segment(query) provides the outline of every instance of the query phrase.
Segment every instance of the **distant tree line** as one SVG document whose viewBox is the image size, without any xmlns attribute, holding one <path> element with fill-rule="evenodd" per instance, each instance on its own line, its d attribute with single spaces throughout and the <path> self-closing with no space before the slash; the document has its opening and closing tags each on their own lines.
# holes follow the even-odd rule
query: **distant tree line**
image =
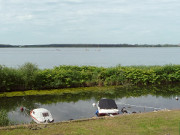
<svg viewBox="0 0 180 135">
<path fill-rule="evenodd" d="M 13 47 L 20 47 L 18 46 L 5 44 L 0 44 L 0 48 L 4 48 Z"/>
<path fill-rule="evenodd" d="M 35 45 L 14 45 L 4 44 L 0 44 L 0 48 L 7 47 L 5 48 L 9 47 L 13 47 L 20 48 L 20 47 L 24 48 L 39 47 L 180 47 L 180 45 L 168 44 L 159 44 L 155 45 L 145 44 L 49 44 L 37 45 L 39 44 Z"/>
</svg>

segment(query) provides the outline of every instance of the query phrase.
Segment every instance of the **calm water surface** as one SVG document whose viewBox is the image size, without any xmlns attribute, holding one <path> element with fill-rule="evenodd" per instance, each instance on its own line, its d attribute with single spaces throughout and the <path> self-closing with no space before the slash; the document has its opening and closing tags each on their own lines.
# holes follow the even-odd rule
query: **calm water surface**
<svg viewBox="0 0 180 135">
<path fill-rule="evenodd" d="M 55 122 L 73 119 L 89 118 L 95 116 L 96 109 L 97 108 L 92 106 L 92 103 L 96 103 L 97 102 L 94 98 L 87 100 L 80 100 L 76 102 L 61 102 L 49 104 L 48 105 L 42 104 L 36 104 L 40 107 L 46 108 L 47 109 L 51 112 L 53 117 L 55 120 Z M 124 98 L 120 99 L 120 98 L 115 99 L 116 102 L 118 106 L 118 107 L 120 111 L 122 107 L 126 107 L 129 113 L 134 111 L 138 113 L 141 112 L 155 111 L 152 107 L 164 109 L 178 109 L 180 104 L 180 101 L 175 100 L 175 98 L 173 97 L 166 98 L 153 96 L 151 95 L 146 95 L 148 96 L 143 96 L 136 98 Z M 17 122 L 18 123 L 29 123 L 33 120 L 29 117 L 29 112 L 27 112 L 28 114 L 20 112 L 20 107 L 18 107 L 8 113 L 10 119 Z"/>
<path fill-rule="evenodd" d="M 54 66 L 65 65 L 84 65 L 101 66 L 106 67 L 115 66 L 119 64 L 126 66 L 127 65 L 155 65 L 176 64 L 180 64 L 180 57 L 179 53 L 180 51 L 180 47 L 169 47 L 165 48 L 159 47 L 161 48 L 0 48 L 0 64 L 3 65 L 10 67 L 17 67 L 20 65 L 24 64 L 26 62 L 30 62 L 36 64 L 41 68 L 53 68 Z"/>
<path fill-rule="evenodd" d="M 29 114 L 29 110 L 36 108 L 42 107 L 48 109 L 51 113 L 56 122 L 73 119 L 89 118 L 95 116 L 95 111 L 96 113 L 97 108 L 92 106 L 93 103 L 97 103 L 101 98 L 110 98 L 115 100 L 118 106 L 119 111 L 122 107 L 126 107 L 129 113 L 134 111 L 138 113 L 142 112 L 146 112 L 163 109 L 180 109 L 180 100 L 175 99 L 176 96 L 180 97 L 179 87 L 167 88 L 164 89 L 160 88 L 150 89 L 142 89 L 137 88 L 125 89 L 116 89 L 109 93 L 101 93 L 97 92 L 93 93 L 88 92 L 88 93 L 71 94 L 55 95 L 33 96 L 15 97 L 8 98 L 4 97 L 5 98 L 0 98 L 1 102 L 0 103 L 0 107 L 7 110 L 9 118 L 17 123 L 30 123 L 32 120 Z M 22 106 L 28 109 L 26 112 L 21 112 L 19 108 Z M 172 92 L 173 89 L 176 89 L 176 92 Z"/>
</svg>

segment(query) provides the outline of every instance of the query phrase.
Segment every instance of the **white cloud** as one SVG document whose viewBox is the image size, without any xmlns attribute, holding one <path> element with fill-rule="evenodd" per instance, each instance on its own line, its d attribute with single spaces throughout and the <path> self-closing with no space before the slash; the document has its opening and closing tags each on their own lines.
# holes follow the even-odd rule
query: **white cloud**
<svg viewBox="0 0 180 135">
<path fill-rule="evenodd" d="M 82 3 L 84 1 L 80 0 L 67 0 L 65 1 L 76 3 Z"/>
<path fill-rule="evenodd" d="M 73 41 L 81 41 L 81 37 L 78 35 L 88 36 L 92 36 L 91 38 L 87 37 L 87 41 L 87 42 L 91 42 L 88 39 L 94 39 L 94 42 L 102 41 L 104 37 L 113 41 L 117 41 L 121 42 L 123 39 L 123 43 L 124 42 L 129 40 L 125 38 L 122 39 L 117 36 L 118 33 L 122 34 L 127 35 L 126 37 L 132 33 L 144 33 L 146 34 L 141 34 L 142 38 L 141 39 L 143 43 L 143 36 L 144 36 L 150 33 L 156 35 L 157 31 L 164 31 L 166 34 L 166 30 L 172 33 L 169 35 L 178 34 L 177 31 L 173 31 L 170 29 L 180 29 L 179 22 L 180 24 L 180 16 L 179 12 L 180 0 L 111 0 L 113 1 L 107 0 L 45 0 L 41 1 L 35 0 L 0 0 L 0 29 L 4 31 L 1 31 L 0 32 L 0 37 L 3 33 L 5 31 L 11 33 L 10 35 L 19 31 L 26 33 L 27 29 L 29 33 L 36 32 L 42 34 L 36 34 L 41 39 L 51 32 L 52 36 L 57 37 L 65 32 L 67 35 L 63 35 L 64 39 L 73 38 L 77 39 Z M 63 41 L 56 38 L 57 42 L 69 42 L 67 41 Z M 49 43 L 53 42 L 49 38 Z M 34 41 L 31 39 L 29 39 L 29 42 Z M 74 34 L 79 32 L 79 35 Z M 112 37 L 107 37 L 112 34 Z M 25 33 L 24 36 L 28 36 Z M 135 36 L 139 34 L 134 34 Z M 8 44 L 8 38 L 7 41 Z"/>
<path fill-rule="evenodd" d="M 21 15 L 16 17 L 21 21 L 27 20 L 31 20 L 33 17 L 33 15 L 29 14 L 25 15 Z"/>
</svg>

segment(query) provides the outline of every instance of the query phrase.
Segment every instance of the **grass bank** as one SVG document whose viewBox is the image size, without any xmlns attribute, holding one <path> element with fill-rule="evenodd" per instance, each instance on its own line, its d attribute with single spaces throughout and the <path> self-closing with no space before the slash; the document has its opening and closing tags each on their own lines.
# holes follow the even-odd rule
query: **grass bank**
<svg viewBox="0 0 180 135">
<path fill-rule="evenodd" d="M 106 68 L 102 67 L 86 66 L 63 66 L 55 67 L 52 69 L 40 69 L 35 65 L 31 63 L 26 63 L 18 68 L 9 68 L 4 66 L 0 66 L 0 92 L 10 91 L 29 90 L 57 89 L 68 88 L 82 87 L 103 86 L 108 86 L 129 85 L 138 85 L 142 86 L 167 84 L 180 83 L 180 65 L 176 65 L 154 66 L 120 66 Z"/>
<path fill-rule="evenodd" d="M 0 128 L 0 134 L 5 135 L 42 135 L 46 134 L 51 135 L 97 135 L 101 134 L 106 135 L 139 135 L 179 135 L 180 125 L 179 127 L 180 121 L 180 111 L 178 110 L 175 110 L 171 111 L 166 111 L 152 112 L 135 114 L 125 115 L 120 115 L 116 117 L 107 117 L 103 119 L 97 119 L 82 121 L 62 122 L 54 124 L 50 124 L 46 126 L 42 125 L 23 125 L 15 127 L 7 127 L 4 129 Z"/>
</svg>

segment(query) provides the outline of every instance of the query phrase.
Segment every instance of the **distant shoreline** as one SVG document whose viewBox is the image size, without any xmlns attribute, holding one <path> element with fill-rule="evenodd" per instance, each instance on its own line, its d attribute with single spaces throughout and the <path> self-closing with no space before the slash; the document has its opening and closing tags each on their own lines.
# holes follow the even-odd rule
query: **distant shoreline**
<svg viewBox="0 0 180 135">
<path fill-rule="evenodd" d="M 16 45 L 4 44 L 0 44 L 0 48 L 35 48 L 40 47 L 44 48 L 53 47 L 68 48 L 75 48 L 73 47 L 82 48 L 87 48 L 85 47 L 92 48 L 104 48 L 109 47 L 107 48 L 113 47 L 111 48 L 116 47 L 180 47 L 180 45 L 168 44 L 161 44 L 153 45 L 145 44 L 141 45 L 137 44 L 134 45 L 130 44 L 49 44 L 37 45 L 39 44 L 35 45 Z"/>
</svg>

